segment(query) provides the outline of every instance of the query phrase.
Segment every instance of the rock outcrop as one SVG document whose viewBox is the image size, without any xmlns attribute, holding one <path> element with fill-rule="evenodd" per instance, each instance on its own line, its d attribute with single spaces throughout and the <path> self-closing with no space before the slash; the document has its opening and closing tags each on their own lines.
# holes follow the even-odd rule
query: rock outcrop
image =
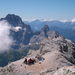
<svg viewBox="0 0 75 75">
<path fill-rule="evenodd" d="M 43 54 L 47 53 L 48 52 L 55 51 L 55 50 L 59 51 L 63 53 L 67 56 L 71 58 L 74 58 L 75 48 L 75 44 L 70 41 L 72 40 L 66 39 L 62 36 L 57 36 L 59 37 L 51 38 L 52 37 L 45 38 L 41 41 L 40 46 L 40 53 Z"/>
<path fill-rule="evenodd" d="M 33 32 L 30 26 L 30 25 L 23 23 L 20 17 L 16 15 L 12 14 L 8 14 L 5 18 L 1 18 L 0 21 L 5 20 L 11 25 L 12 29 L 10 32 L 10 37 L 11 35 L 16 42 L 14 43 L 18 44 L 23 43 L 24 45 L 28 45 L 29 43 L 30 38 L 33 36 Z"/>
<path fill-rule="evenodd" d="M 65 66 L 55 72 L 53 75 L 75 75 L 75 66 Z"/>
<path fill-rule="evenodd" d="M 75 44 L 70 41 L 72 40 L 66 39 L 62 36 L 57 36 L 59 37 L 53 37 L 55 38 L 51 37 L 45 38 L 41 41 L 40 46 L 40 48 L 37 55 L 36 54 L 36 58 L 39 54 L 39 56 L 44 58 L 45 60 L 44 59 L 42 63 L 41 61 L 42 65 L 46 66 L 44 70 L 44 67 L 43 70 L 38 74 L 43 75 L 53 75 L 54 72 L 64 66 L 73 66 L 75 63 L 75 56 L 74 58 L 75 54 L 74 56 L 75 50 Z M 42 62 L 42 59 L 41 60 Z"/>
<path fill-rule="evenodd" d="M 42 31 L 37 32 L 36 31 L 32 37 L 31 37 L 30 41 L 31 45 L 33 43 L 41 43 L 39 42 L 43 40 L 43 38 L 52 37 L 53 37 L 61 35 L 56 31 L 50 31 L 49 27 L 47 26 L 49 25 L 45 25 L 41 30 Z"/>
<path fill-rule="evenodd" d="M 26 58 L 28 59 L 30 58 L 34 58 L 36 59 L 36 63 L 35 64 L 30 66 L 23 63 L 25 58 L 19 60 L 14 62 L 12 62 L 6 66 L 5 67 L 1 67 L 0 70 L 0 75 L 11 75 L 9 74 L 14 75 L 14 74 L 17 75 L 75 75 L 75 66 L 74 68 L 75 63 L 75 59 L 74 55 L 75 51 L 75 44 L 73 44 L 70 40 L 63 38 L 65 37 L 59 36 L 58 37 L 54 37 L 54 38 L 51 37 L 45 38 L 41 41 L 40 45 L 40 49 L 36 51 L 32 50 L 30 50 Z M 65 66 L 67 67 L 64 67 Z"/>
</svg>

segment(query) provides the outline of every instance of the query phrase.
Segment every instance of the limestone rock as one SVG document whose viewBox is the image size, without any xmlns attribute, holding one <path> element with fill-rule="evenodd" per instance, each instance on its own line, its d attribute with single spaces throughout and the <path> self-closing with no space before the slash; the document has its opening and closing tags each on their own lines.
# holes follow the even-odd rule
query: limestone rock
<svg viewBox="0 0 75 75">
<path fill-rule="evenodd" d="M 75 75 L 75 66 L 67 66 L 63 67 L 55 72 L 53 75 Z"/>
<path fill-rule="evenodd" d="M 49 38 L 45 38 L 41 41 L 40 45 L 40 49 L 38 50 L 40 50 L 40 54 L 44 54 L 48 52 L 55 51 L 56 50 L 61 52 L 64 53 L 64 54 L 72 59 L 74 58 L 75 50 L 74 51 L 75 47 L 75 44 L 74 44 L 70 41 L 69 40 L 64 38 L 65 37 L 59 36 L 55 38 L 47 37 Z"/>
<path fill-rule="evenodd" d="M 31 36 L 30 43 L 41 43 L 39 42 L 43 40 L 43 38 L 52 37 L 53 37 L 61 35 L 57 32 L 55 31 L 50 31 L 49 27 L 47 26 L 49 25 L 45 25 L 41 30 L 42 31 L 37 32 L 36 31 L 32 37 Z"/>
<path fill-rule="evenodd" d="M 23 63 L 25 59 L 25 58 L 19 60 L 14 62 L 12 62 L 6 66 L 5 67 L 1 67 L 0 70 L 0 75 L 75 75 L 75 65 L 74 67 L 75 63 L 75 55 L 74 57 L 75 51 L 75 44 L 73 44 L 70 40 L 66 39 L 62 36 L 55 36 L 54 38 L 52 37 L 45 38 L 41 41 L 40 45 L 40 49 L 36 51 L 32 50 L 31 49 L 26 57 L 27 59 L 32 58 L 38 59 L 38 61 L 33 65 L 27 65 Z M 41 62 L 41 64 L 38 63 Z"/>
</svg>

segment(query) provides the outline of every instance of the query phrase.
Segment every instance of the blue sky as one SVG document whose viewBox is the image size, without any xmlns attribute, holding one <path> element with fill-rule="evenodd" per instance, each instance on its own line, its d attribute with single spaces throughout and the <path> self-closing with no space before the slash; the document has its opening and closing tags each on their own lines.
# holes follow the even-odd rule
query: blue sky
<svg viewBox="0 0 75 75">
<path fill-rule="evenodd" d="M 70 20 L 74 18 L 75 16 L 75 0 L 0 0 L 0 18 L 7 16 L 6 15 L 10 13 L 11 14 L 19 15 L 23 20 L 26 19 L 48 19 L 63 20 Z"/>
</svg>

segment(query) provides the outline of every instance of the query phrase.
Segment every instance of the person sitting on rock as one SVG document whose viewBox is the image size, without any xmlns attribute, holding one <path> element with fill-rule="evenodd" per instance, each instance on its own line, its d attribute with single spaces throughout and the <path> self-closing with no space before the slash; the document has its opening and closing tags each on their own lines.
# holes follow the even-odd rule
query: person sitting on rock
<svg viewBox="0 0 75 75">
<path fill-rule="evenodd" d="M 30 58 L 28 61 L 29 65 L 30 64 L 32 63 L 32 59 Z"/>
<path fill-rule="evenodd" d="M 27 64 L 27 59 L 26 57 L 24 63 Z"/>
<path fill-rule="evenodd" d="M 34 60 L 33 58 L 31 63 L 34 64 Z"/>
<path fill-rule="evenodd" d="M 35 58 L 34 60 L 33 58 L 31 63 L 34 64 L 36 62 Z"/>
</svg>

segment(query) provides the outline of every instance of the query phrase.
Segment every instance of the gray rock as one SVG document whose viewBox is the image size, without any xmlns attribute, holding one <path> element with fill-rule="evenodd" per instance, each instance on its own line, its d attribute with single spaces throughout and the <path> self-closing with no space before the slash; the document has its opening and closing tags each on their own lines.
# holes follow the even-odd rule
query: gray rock
<svg viewBox="0 0 75 75">
<path fill-rule="evenodd" d="M 75 47 L 75 43 L 74 45 L 70 40 L 63 38 L 65 37 L 59 36 L 56 38 L 50 38 L 52 37 L 45 38 L 41 41 L 40 45 L 40 49 L 38 50 L 40 50 L 40 54 L 44 54 L 48 52 L 54 51 L 55 50 L 59 51 L 63 53 L 68 57 L 74 60 Z"/>
<path fill-rule="evenodd" d="M 48 37 L 43 39 L 40 44 L 40 49 L 36 51 L 32 50 L 30 50 L 26 57 L 28 58 L 26 59 L 33 58 L 34 58 L 38 60 L 38 62 L 37 62 L 33 65 L 29 65 L 31 66 L 23 64 L 24 58 L 15 62 L 12 63 L 12 62 L 6 66 L 2 68 L 1 66 L 0 71 L 0 75 L 75 75 L 75 65 L 74 67 L 75 63 L 75 55 L 74 57 L 75 51 L 75 44 L 73 44 L 70 40 L 66 39 L 62 36 L 57 36 L 53 37 Z M 41 61 L 41 62 L 39 65 L 39 61 Z M 42 60 L 43 58 L 43 62 Z M 66 66 L 68 67 L 65 67 Z"/>
<path fill-rule="evenodd" d="M 63 67 L 55 72 L 53 75 L 75 75 L 75 67 L 73 66 L 66 66 L 64 67 Z"/>
<path fill-rule="evenodd" d="M 51 68 L 47 69 L 45 69 L 40 72 L 40 75 L 50 75 L 55 71 Z"/>
<path fill-rule="evenodd" d="M 31 36 L 30 42 L 31 44 L 36 43 L 41 43 L 39 42 L 43 40 L 43 38 L 52 37 L 53 37 L 61 35 L 57 32 L 55 31 L 50 31 L 49 27 L 47 26 L 49 25 L 45 25 L 41 30 L 42 31 L 37 32 L 40 34 L 37 34 L 36 31 L 32 37 Z M 35 35 L 35 33 L 36 33 L 36 34 Z"/>
</svg>

